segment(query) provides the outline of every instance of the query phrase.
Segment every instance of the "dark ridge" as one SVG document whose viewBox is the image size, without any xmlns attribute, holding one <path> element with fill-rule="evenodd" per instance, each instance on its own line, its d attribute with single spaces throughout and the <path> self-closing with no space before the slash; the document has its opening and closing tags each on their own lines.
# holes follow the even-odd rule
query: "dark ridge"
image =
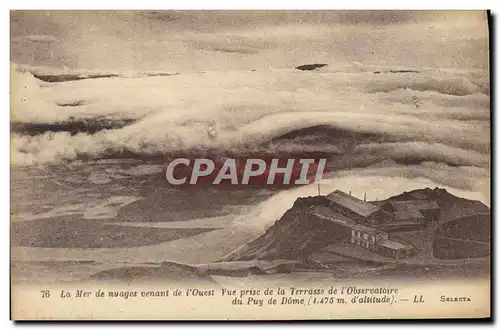
<svg viewBox="0 0 500 330">
<path fill-rule="evenodd" d="M 445 164 L 448 166 L 453 167 L 459 167 L 463 165 L 458 162 L 447 161 L 436 159 L 432 157 L 425 157 L 417 155 L 412 155 L 414 156 L 394 157 L 393 160 L 394 160 L 396 164 L 403 165 L 419 165 L 423 163 L 424 162 L 435 160 Z"/>
<path fill-rule="evenodd" d="M 179 73 L 149 73 L 145 75 L 149 77 L 164 76 L 175 76 L 181 74 Z"/>
<path fill-rule="evenodd" d="M 419 73 L 419 71 L 415 70 L 391 70 L 388 72 L 393 73 Z"/>
<path fill-rule="evenodd" d="M 152 153 L 136 152 L 128 150 L 109 150 L 109 152 L 104 155 L 100 155 L 97 159 L 101 160 L 106 159 L 135 159 L 139 158 L 143 160 L 162 160 L 166 162 L 169 162 L 177 158 L 186 158 L 192 160 L 198 158 L 206 158 L 211 159 L 217 163 L 223 162 L 225 158 L 247 159 L 250 158 L 256 158 L 264 160 L 264 161 L 282 157 L 298 159 L 304 158 L 313 159 L 317 159 L 328 158 L 329 154 L 321 151 L 293 152 L 276 152 L 263 149 L 261 150 L 233 151 L 229 151 L 213 149 L 206 149 L 202 150 L 194 149 L 188 150 L 167 152 L 169 153 L 161 152 Z M 90 160 L 95 160 L 95 156 L 89 156 L 85 154 L 79 154 L 77 158 L 85 161 Z"/>
<path fill-rule="evenodd" d="M 341 170 L 353 168 L 378 167 L 382 163 L 386 161 L 392 162 L 381 167 L 387 167 L 404 165 L 405 166 L 418 165 L 430 161 L 436 161 L 451 167 L 459 167 L 459 165 L 435 158 L 424 157 L 420 158 L 416 157 L 412 158 L 406 157 L 395 157 L 387 158 L 376 156 L 372 157 L 368 154 L 353 154 L 346 150 L 344 154 L 330 154 L 327 158 L 327 169 L 332 170 Z"/>
<path fill-rule="evenodd" d="M 407 69 L 409 70 L 394 70 L 384 71 L 387 73 L 421 73 L 417 70 L 413 70 Z M 376 71 L 374 71 L 373 74 L 379 74 L 383 72 L 379 70 L 378 70 Z"/>
<path fill-rule="evenodd" d="M 116 78 L 123 77 L 119 74 L 88 74 L 90 75 L 82 74 L 55 74 L 51 75 L 45 74 L 37 74 L 33 73 L 34 77 L 45 82 L 55 83 L 57 82 L 61 82 L 74 81 L 88 79 L 111 78 Z M 157 73 L 153 72 L 151 73 L 146 73 L 142 76 L 152 77 L 161 76 L 172 76 L 179 75 L 179 73 L 171 73 L 159 72 Z"/>
<path fill-rule="evenodd" d="M 450 193 L 446 189 L 438 188 L 425 188 L 423 189 L 418 189 L 407 192 L 406 191 L 396 196 L 389 197 L 386 201 L 394 200 L 397 201 L 401 201 L 418 199 L 433 200 L 441 207 L 448 209 L 454 207 L 457 202 L 465 208 L 459 212 L 461 215 L 465 215 L 467 210 L 472 210 L 473 214 L 490 212 L 490 209 L 485 205 L 479 201 L 471 200 L 466 200 L 468 199 L 458 197 Z"/>
<path fill-rule="evenodd" d="M 15 261 L 15 264 L 19 265 L 22 264 L 33 264 L 38 265 L 45 266 L 66 265 L 64 264 L 72 265 L 70 264 L 76 265 L 81 264 L 79 265 L 92 264 L 96 264 L 100 263 L 94 260 L 75 260 L 67 259 L 65 260 L 33 260 L 25 261 L 23 260 L 19 261 Z"/>
<path fill-rule="evenodd" d="M 259 52 L 253 49 L 238 48 L 220 47 L 214 47 L 210 49 L 217 52 L 231 53 L 250 54 L 256 54 Z"/>
<path fill-rule="evenodd" d="M 119 75 L 117 74 L 97 74 L 93 75 L 71 74 L 63 74 L 51 75 L 33 74 L 35 78 L 36 78 L 45 82 L 52 82 L 50 83 L 59 82 L 74 81 L 78 80 L 89 79 L 108 78 L 112 78 L 119 77 Z"/>
<path fill-rule="evenodd" d="M 61 107 L 73 107 L 80 106 L 88 104 L 89 103 L 83 100 L 79 100 L 77 101 L 66 103 L 58 103 L 57 105 Z"/>
<path fill-rule="evenodd" d="M 86 118 L 88 119 L 83 118 L 81 119 L 52 123 L 23 123 L 15 122 L 11 123 L 11 132 L 26 135 L 34 136 L 50 132 L 54 133 L 59 132 L 68 132 L 72 135 L 83 133 L 94 134 L 100 131 L 110 129 L 118 129 L 134 123 L 138 120 L 130 118 L 122 119 Z"/>
<path fill-rule="evenodd" d="M 304 64 L 306 65 L 301 65 L 294 68 L 296 69 L 304 71 L 310 71 L 315 70 L 323 67 L 328 65 L 326 64 Z"/>
<path fill-rule="evenodd" d="M 389 136 L 383 134 L 373 133 L 367 133 L 344 129 L 339 128 L 328 125 L 317 125 L 315 126 L 307 127 L 294 130 L 273 138 L 268 143 L 274 143 L 284 141 L 299 142 L 302 144 L 308 144 L 317 145 L 320 143 L 327 143 L 331 145 L 334 145 L 340 148 L 352 145 L 356 143 L 381 142 L 390 140 Z"/>
</svg>

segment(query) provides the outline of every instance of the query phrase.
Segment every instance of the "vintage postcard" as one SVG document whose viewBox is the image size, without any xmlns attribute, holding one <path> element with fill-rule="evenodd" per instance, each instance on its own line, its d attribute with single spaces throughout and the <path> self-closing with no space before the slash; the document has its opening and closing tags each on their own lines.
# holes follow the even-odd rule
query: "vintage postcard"
<svg viewBox="0 0 500 330">
<path fill-rule="evenodd" d="M 11 317 L 15 320 L 243 320 L 490 318 L 491 217 L 490 182 L 491 177 L 489 19 L 488 11 L 296 11 L 292 10 L 270 11 L 35 11 L 13 10 L 10 14 L 11 133 L 11 200 L 10 223 L 11 269 Z"/>
</svg>

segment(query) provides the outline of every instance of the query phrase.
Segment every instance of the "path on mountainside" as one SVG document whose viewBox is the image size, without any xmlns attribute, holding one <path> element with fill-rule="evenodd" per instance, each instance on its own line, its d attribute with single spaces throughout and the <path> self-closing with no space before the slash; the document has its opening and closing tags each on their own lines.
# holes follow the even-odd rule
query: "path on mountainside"
<svg viewBox="0 0 500 330">
<path fill-rule="evenodd" d="M 435 238 L 439 238 L 451 240 L 463 242 L 479 244 L 486 245 L 490 245 L 490 243 L 488 242 L 481 241 L 475 240 L 465 239 L 450 237 L 446 236 L 436 235 Z"/>
</svg>

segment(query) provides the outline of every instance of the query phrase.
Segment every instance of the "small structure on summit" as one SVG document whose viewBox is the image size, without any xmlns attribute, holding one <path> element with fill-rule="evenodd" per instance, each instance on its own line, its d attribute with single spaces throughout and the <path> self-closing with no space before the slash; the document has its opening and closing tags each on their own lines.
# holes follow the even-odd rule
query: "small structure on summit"
<svg viewBox="0 0 500 330">
<path fill-rule="evenodd" d="M 393 222 L 393 215 L 385 210 L 373 204 L 366 202 L 351 195 L 349 195 L 339 190 L 336 190 L 325 197 L 330 201 L 330 207 L 340 213 L 352 218 L 357 221 L 362 223 L 375 225 L 383 223 L 388 223 Z"/>
<path fill-rule="evenodd" d="M 440 209 L 436 202 L 428 200 L 422 199 L 418 199 L 416 200 L 394 201 L 390 201 L 381 207 L 389 212 L 393 212 L 395 216 L 395 220 L 398 221 L 412 220 L 416 222 L 430 222 L 439 221 Z"/>
</svg>

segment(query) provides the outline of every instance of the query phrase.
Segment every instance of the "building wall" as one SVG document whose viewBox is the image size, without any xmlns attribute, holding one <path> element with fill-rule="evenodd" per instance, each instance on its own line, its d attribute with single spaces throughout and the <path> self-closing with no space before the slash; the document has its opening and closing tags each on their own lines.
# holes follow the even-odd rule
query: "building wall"
<svg viewBox="0 0 500 330">
<path fill-rule="evenodd" d="M 353 229 L 351 233 L 351 243 L 365 248 L 370 250 L 375 251 L 376 243 L 376 237 L 374 233 L 365 233 L 361 231 Z"/>
<path fill-rule="evenodd" d="M 351 234 L 350 242 L 354 244 L 378 253 L 384 256 L 389 257 L 395 259 L 402 259 L 412 255 L 416 252 L 412 249 L 392 249 L 385 246 L 378 245 L 377 242 L 382 239 L 388 239 L 388 233 L 384 232 L 364 232 L 361 230 L 352 229 Z"/>
<path fill-rule="evenodd" d="M 410 256 L 414 254 L 415 251 L 412 249 L 392 249 L 385 246 L 376 245 L 376 251 L 381 255 L 395 259 L 403 259 Z"/>
<path fill-rule="evenodd" d="M 393 214 L 385 211 L 381 209 L 381 210 L 378 211 L 372 214 L 367 220 L 368 223 L 375 225 L 392 223 L 394 222 L 394 218 Z"/>
<path fill-rule="evenodd" d="M 422 222 L 420 223 L 400 224 L 396 223 L 392 224 L 386 224 L 377 226 L 378 229 L 388 232 L 399 232 L 412 231 L 421 230 L 426 228 L 426 222 Z"/>
</svg>

